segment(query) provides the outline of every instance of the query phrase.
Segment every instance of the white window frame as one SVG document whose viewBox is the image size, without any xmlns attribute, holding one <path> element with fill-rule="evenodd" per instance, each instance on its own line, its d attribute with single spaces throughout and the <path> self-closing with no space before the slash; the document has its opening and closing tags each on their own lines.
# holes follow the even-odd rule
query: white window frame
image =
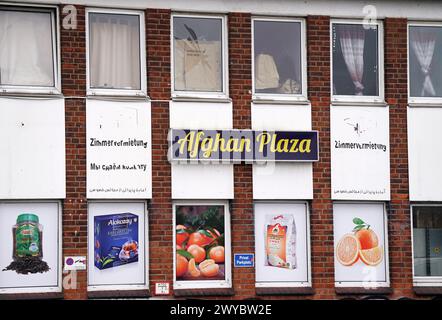
<svg viewBox="0 0 442 320">
<path fill-rule="evenodd" d="M 308 102 L 307 81 L 307 63 L 306 32 L 305 19 L 299 18 L 275 17 L 261 17 L 257 16 L 252 18 L 252 94 L 252 99 L 254 102 L 263 101 L 299 102 Z M 301 63 L 300 67 L 301 73 L 301 94 L 289 94 L 267 93 L 256 93 L 255 88 L 255 21 L 280 22 L 289 22 L 300 23 L 301 28 L 300 33 Z"/>
<path fill-rule="evenodd" d="M 143 11 L 131 10 L 110 9 L 98 8 L 86 8 L 86 15 L 85 19 L 86 29 L 86 74 L 87 96 L 115 96 L 138 97 L 147 97 L 147 85 L 146 62 L 146 48 L 145 25 L 145 16 Z M 104 14 L 113 14 L 137 16 L 139 17 L 140 55 L 140 89 L 123 89 L 101 88 L 91 88 L 90 77 L 90 35 L 89 16 L 91 13 Z"/>
<path fill-rule="evenodd" d="M 145 271 L 144 276 L 145 280 L 145 284 L 132 284 L 128 285 L 122 284 L 115 285 L 111 284 L 95 285 L 91 285 L 89 282 L 89 272 L 87 272 L 87 292 L 94 292 L 128 290 L 149 290 L 149 264 L 150 260 L 149 255 L 150 250 L 149 241 L 149 214 L 147 205 L 147 201 L 134 199 L 135 200 L 121 200 L 117 199 L 113 200 L 109 199 L 110 200 L 88 200 L 87 209 L 87 219 L 88 223 L 87 238 L 87 258 L 89 255 L 89 244 L 91 240 L 89 234 L 89 228 L 90 210 L 89 204 L 94 203 L 94 204 L 105 203 L 119 203 L 117 204 L 126 203 L 142 203 L 144 206 L 144 216 L 145 222 L 143 227 L 145 231 L 144 236 L 144 240 L 145 248 L 144 252 L 145 256 L 144 261 L 145 261 L 144 265 Z M 90 264 L 94 265 L 94 261 L 88 261 L 89 265 Z"/>
<path fill-rule="evenodd" d="M 412 97 L 411 94 L 410 68 L 410 27 L 439 27 L 442 32 L 442 22 L 416 22 L 410 21 L 407 25 L 407 81 L 408 97 L 408 101 L 409 105 L 416 106 L 430 106 L 435 105 L 442 106 L 442 97 Z"/>
<path fill-rule="evenodd" d="M 232 257 L 231 238 L 230 213 L 229 202 L 221 200 L 178 200 L 173 202 L 173 244 L 173 286 L 174 290 L 181 289 L 209 289 L 232 288 L 232 276 L 231 255 Z M 225 280 L 212 280 L 190 281 L 177 281 L 176 278 L 176 228 L 176 206 L 197 206 L 199 205 L 213 205 L 224 206 L 224 226 L 225 270 Z"/>
<path fill-rule="evenodd" d="M 294 204 L 301 204 L 305 205 L 306 213 L 306 223 L 307 249 L 306 247 L 307 255 L 307 281 L 287 281 L 281 282 L 277 281 L 271 282 L 259 282 L 255 281 L 255 288 L 273 288 L 277 287 L 284 288 L 297 288 L 312 287 L 311 262 L 311 244 L 310 221 L 310 207 L 308 201 L 297 201 L 293 200 L 285 201 L 274 200 L 276 201 L 258 200 L 254 200 L 254 221 L 255 219 L 255 206 L 258 204 L 285 204 L 289 205 Z M 255 244 L 255 256 L 256 254 L 256 241 Z M 255 232 L 255 238 L 258 236 Z M 303 259 L 303 257 L 300 258 Z M 256 269 L 255 272 L 256 275 Z"/>
<path fill-rule="evenodd" d="M 11 11 L 19 11 L 34 12 L 50 13 L 51 19 L 51 36 L 52 44 L 53 66 L 53 76 L 54 86 L 32 86 L 26 85 L 22 86 L 20 85 L 0 85 L 0 95 L 3 94 L 7 95 L 10 94 L 37 95 L 61 95 L 61 70 L 60 47 L 60 37 L 59 10 L 58 6 L 51 5 L 25 4 L 0 3 L 0 9 L 7 7 L 11 9 Z"/>
<path fill-rule="evenodd" d="M 411 204 L 410 207 L 411 234 L 412 238 L 411 244 L 412 248 L 412 268 L 413 282 L 413 286 L 420 287 L 442 287 L 442 276 L 415 276 L 414 255 L 414 234 L 413 207 L 440 207 L 442 210 L 442 204 L 435 204 L 421 203 L 419 204 Z"/>
<path fill-rule="evenodd" d="M 181 100 L 179 99 L 188 100 L 186 99 L 194 100 L 224 100 L 229 99 L 229 92 L 228 81 L 229 77 L 228 70 L 228 40 L 227 17 L 224 15 L 201 14 L 189 13 L 172 13 L 171 18 L 170 44 L 171 48 L 171 85 L 172 99 Z M 220 92 L 188 91 L 175 90 L 175 72 L 174 57 L 175 53 L 174 32 L 174 18 L 194 18 L 217 19 L 221 19 L 221 25 L 222 23 L 221 32 L 222 70 L 222 84 L 223 90 Z"/>
<path fill-rule="evenodd" d="M 373 104 L 381 104 L 385 105 L 384 76 L 384 38 L 383 24 L 381 20 L 371 21 L 367 21 L 360 19 L 331 19 L 330 23 L 330 91 L 332 104 Z M 378 90 L 379 96 L 366 96 L 344 95 L 334 95 L 333 92 L 333 24 L 342 24 L 346 25 L 357 24 L 363 25 L 365 24 L 377 26 L 378 34 Z"/>
<path fill-rule="evenodd" d="M 4 289 L 0 289 L 0 298 L 2 294 L 22 294 L 45 293 L 61 293 L 63 285 L 63 241 L 62 218 L 62 214 L 63 208 L 60 200 L 1 200 L 0 202 L 5 203 L 57 203 L 58 211 L 58 275 L 57 279 L 58 285 L 56 286 L 47 286 L 28 288 L 21 287 Z"/>
<path fill-rule="evenodd" d="M 390 287 L 390 274 L 389 251 L 389 245 L 388 222 L 388 213 L 387 211 L 386 202 L 380 201 L 333 201 L 332 203 L 333 217 L 334 215 L 334 204 L 348 204 L 352 205 L 365 204 L 383 204 L 384 226 L 384 243 L 385 241 L 384 250 L 384 254 L 386 274 L 385 282 L 376 281 L 368 282 L 369 286 L 362 281 L 355 281 L 341 282 L 334 279 L 335 287 L 340 288 L 356 287 L 357 288 L 367 288 L 369 289 Z M 334 251 L 333 249 L 334 260 L 335 258 L 336 243 L 334 243 Z M 333 238 L 334 236 L 334 227 L 333 229 Z"/>
</svg>

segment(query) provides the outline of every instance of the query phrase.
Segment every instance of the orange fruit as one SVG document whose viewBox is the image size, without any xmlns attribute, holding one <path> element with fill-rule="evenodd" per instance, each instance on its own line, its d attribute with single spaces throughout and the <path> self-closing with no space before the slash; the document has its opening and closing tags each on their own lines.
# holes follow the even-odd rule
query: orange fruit
<svg viewBox="0 0 442 320">
<path fill-rule="evenodd" d="M 207 241 L 206 236 L 199 232 L 193 232 L 189 237 L 188 244 L 189 246 L 194 244 L 200 246 L 200 247 L 205 246 Z"/>
<path fill-rule="evenodd" d="M 176 277 L 180 277 L 184 275 L 188 270 L 188 262 L 186 258 L 184 256 L 177 254 L 176 257 Z"/>
<path fill-rule="evenodd" d="M 188 229 L 185 226 L 181 225 L 177 225 L 176 228 L 176 244 L 181 246 L 182 245 L 184 241 L 186 241 L 189 237 L 188 233 L 184 230 Z"/>
<path fill-rule="evenodd" d="M 371 266 L 375 266 L 379 264 L 382 261 L 383 257 L 383 251 L 382 247 L 378 246 L 375 247 L 371 249 L 360 250 L 360 257 L 363 262 L 367 265 Z"/>
<path fill-rule="evenodd" d="M 188 266 L 188 270 L 189 274 L 193 277 L 199 277 L 201 273 L 200 272 L 196 266 L 195 261 L 195 259 L 191 259 L 189 262 Z"/>
<path fill-rule="evenodd" d="M 201 274 L 206 277 L 213 277 L 219 274 L 219 265 L 215 263 L 216 262 L 212 259 L 206 259 L 208 260 L 203 261 L 199 266 Z"/>
<path fill-rule="evenodd" d="M 345 234 L 339 241 L 336 248 L 336 257 L 339 262 L 340 263 L 345 266 L 349 266 L 353 264 L 358 260 L 359 256 L 360 247 L 360 243 L 356 236 L 352 234 Z"/>
<path fill-rule="evenodd" d="M 225 260 L 225 250 L 223 246 L 217 246 L 210 249 L 209 254 L 210 259 L 212 259 L 217 263 L 223 263 Z"/>
<path fill-rule="evenodd" d="M 203 235 L 205 239 L 206 243 L 204 244 L 207 245 L 211 243 L 220 236 L 219 230 L 213 229 L 213 233 L 211 230 L 206 230 L 207 233 L 211 236 Z"/>
<path fill-rule="evenodd" d="M 361 246 L 361 250 L 371 249 L 378 246 L 378 238 L 376 234 L 373 230 L 369 229 L 363 229 L 356 232 L 355 235 L 358 239 L 360 242 Z"/>
<path fill-rule="evenodd" d="M 188 252 L 192 255 L 196 262 L 197 263 L 199 263 L 203 261 L 206 257 L 206 253 L 204 249 L 198 245 L 194 244 L 192 244 L 187 248 L 187 252 Z"/>
</svg>

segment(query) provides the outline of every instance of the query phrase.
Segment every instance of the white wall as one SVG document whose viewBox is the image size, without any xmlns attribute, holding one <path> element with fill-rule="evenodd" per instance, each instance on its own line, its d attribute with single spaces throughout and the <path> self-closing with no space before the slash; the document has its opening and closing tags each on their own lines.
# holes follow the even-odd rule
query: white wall
<svg viewBox="0 0 442 320">
<path fill-rule="evenodd" d="M 60 199 L 65 198 L 65 132 L 64 99 L 34 99 L 0 98 L 0 198 L 7 199 Z"/>
</svg>

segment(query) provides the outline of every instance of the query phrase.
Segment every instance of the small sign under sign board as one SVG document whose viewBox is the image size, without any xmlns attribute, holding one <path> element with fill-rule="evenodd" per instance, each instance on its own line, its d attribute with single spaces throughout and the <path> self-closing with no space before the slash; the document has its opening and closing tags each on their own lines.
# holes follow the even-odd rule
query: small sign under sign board
<svg viewBox="0 0 442 320">
<path fill-rule="evenodd" d="M 234 267 L 247 267 L 251 268 L 254 267 L 254 254 L 234 254 Z"/>
<path fill-rule="evenodd" d="M 64 270 L 68 271 L 79 270 L 86 270 L 86 257 L 84 256 L 66 256 L 64 259 Z"/>
<path fill-rule="evenodd" d="M 155 283 L 155 295 L 169 295 L 170 291 L 170 288 L 169 283 Z"/>
</svg>

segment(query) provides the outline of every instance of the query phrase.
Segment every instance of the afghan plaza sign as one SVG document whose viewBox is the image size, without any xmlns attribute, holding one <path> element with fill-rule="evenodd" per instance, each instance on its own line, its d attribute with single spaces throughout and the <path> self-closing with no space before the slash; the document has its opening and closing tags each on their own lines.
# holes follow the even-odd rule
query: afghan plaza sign
<svg viewBox="0 0 442 320">
<path fill-rule="evenodd" d="M 202 130 L 180 129 L 169 129 L 169 161 L 203 161 L 224 163 L 247 162 L 313 162 L 319 160 L 318 153 L 318 131 L 265 131 L 243 130 Z"/>
</svg>

